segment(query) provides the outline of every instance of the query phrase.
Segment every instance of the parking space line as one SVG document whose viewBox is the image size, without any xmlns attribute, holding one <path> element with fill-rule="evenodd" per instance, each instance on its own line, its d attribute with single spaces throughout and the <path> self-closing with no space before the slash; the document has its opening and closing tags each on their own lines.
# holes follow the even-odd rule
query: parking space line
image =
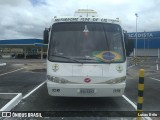
<svg viewBox="0 0 160 120">
<path fill-rule="evenodd" d="M 1 94 L 18 94 L 13 98 L 4 106 L 0 109 L 0 111 L 9 111 L 13 108 L 21 101 L 22 97 L 22 93 L 0 93 Z"/>
<path fill-rule="evenodd" d="M 34 92 L 39 88 L 45 83 L 47 82 L 45 81 L 39 85 L 30 92 L 23 97 L 22 99 L 25 99 L 26 98 Z"/>
<path fill-rule="evenodd" d="M 0 66 L 6 66 L 6 63 L 0 63 Z"/>
<path fill-rule="evenodd" d="M 135 110 L 137 110 L 137 106 L 128 98 L 124 95 L 121 96 L 133 106 Z M 131 65 L 133 66 L 128 66 L 127 69 L 134 67 L 136 65 Z"/>
<path fill-rule="evenodd" d="M 160 82 L 160 80 L 155 78 L 149 77 L 152 79 Z"/>
<path fill-rule="evenodd" d="M 136 65 L 131 65 L 133 66 L 129 66 L 128 69 L 134 67 Z"/>
<path fill-rule="evenodd" d="M 124 95 L 121 96 L 132 105 L 135 109 L 136 110 L 137 110 L 137 106 L 130 100 Z M 142 120 L 143 120 L 143 118 L 146 120 L 153 120 L 149 117 L 142 117 Z"/>
<path fill-rule="evenodd" d="M 12 71 L 1 74 L 0 75 L 1 76 L 15 72 L 19 71 L 20 70 L 24 69 L 25 68 L 22 68 Z"/>
<path fill-rule="evenodd" d="M 129 99 L 124 95 L 121 96 L 133 106 L 135 110 L 137 110 L 137 106 Z"/>
</svg>

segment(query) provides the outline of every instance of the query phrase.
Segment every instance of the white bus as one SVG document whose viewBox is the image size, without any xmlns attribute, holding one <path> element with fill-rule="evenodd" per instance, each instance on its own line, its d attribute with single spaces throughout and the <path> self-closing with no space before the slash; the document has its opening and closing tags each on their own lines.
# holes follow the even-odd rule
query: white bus
<svg viewBox="0 0 160 120">
<path fill-rule="evenodd" d="M 53 21 L 49 29 L 45 29 L 44 34 L 44 39 L 45 43 L 48 43 L 47 71 L 47 86 L 49 95 L 53 96 L 76 97 L 112 97 L 119 96 L 123 95 L 125 89 L 126 83 L 126 58 L 123 32 L 118 19 L 115 20 L 93 16 L 93 11 L 87 11 L 87 14 L 84 9 L 79 16 L 69 17 L 54 17 Z M 88 14 L 91 13 L 91 16 Z M 85 16 L 82 15 L 85 14 Z"/>
</svg>

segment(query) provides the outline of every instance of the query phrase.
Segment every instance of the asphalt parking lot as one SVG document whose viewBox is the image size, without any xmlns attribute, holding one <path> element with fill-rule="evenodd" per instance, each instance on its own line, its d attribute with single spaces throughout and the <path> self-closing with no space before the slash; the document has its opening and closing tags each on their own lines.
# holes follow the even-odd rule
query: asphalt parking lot
<svg viewBox="0 0 160 120">
<path fill-rule="evenodd" d="M 0 93 L 21 93 L 24 95 L 28 93 L 31 90 L 42 82 L 46 80 L 46 74 L 42 71 L 46 71 L 45 65 L 45 61 L 38 60 L 40 61 L 32 60 L 18 60 L 12 59 L 14 60 L 8 60 L 4 61 L 8 64 L 6 66 L 2 66 L 0 70 Z"/>
<path fill-rule="evenodd" d="M 116 113 L 116 111 L 137 111 L 133 105 L 133 104 L 137 105 L 137 94 L 138 90 L 137 89 L 139 75 L 138 77 L 138 70 L 142 68 L 145 69 L 145 85 L 144 96 L 143 111 L 160 111 L 160 103 L 159 105 L 160 97 L 159 95 L 160 91 L 159 87 L 160 85 L 160 70 L 157 70 L 157 66 L 156 62 L 157 58 L 147 58 L 146 60 L 142 60 L 139 64 L 135 66 L 129 67 L 127 71 L 127 84 L 124 96 L 120 97 L 106 98 L 75 98 L 53 97 L 49 96 L 47 92 L 47 87 L 45 82 L 46 78 L 46 63 L 45 65 L 46 60 L 4 60 L 8 64 L 0 68 L 0 93 L 22 93 L 22 100 L 10 111 L 63 111 L 61 116 L 56 119 L 70 119 L 70 118 L 63 116 L 64 111 L 70 111 L 74 112 L 79 111 L 97 111 L 97 115 L 96 117 L 92 118 L 93 114 L 85 113 L 89 115 L 83 115 L 90 118 L 82 118 L 84 119 L 106 119 L 105 112 L 102 111 L 112 111 Z M 38 85 L 39 86 L 35 91 L 31 93 Z M 81 117 L 77 117 L 77 119 L 82 119 Z M 98 117 L 98 116 L 103 116 L 102 118 Z M 126 100 L 126 98 L 129 99 L 130 100 Z M 114 119 L 114 116 L 111 117 Z"/>
</svg>

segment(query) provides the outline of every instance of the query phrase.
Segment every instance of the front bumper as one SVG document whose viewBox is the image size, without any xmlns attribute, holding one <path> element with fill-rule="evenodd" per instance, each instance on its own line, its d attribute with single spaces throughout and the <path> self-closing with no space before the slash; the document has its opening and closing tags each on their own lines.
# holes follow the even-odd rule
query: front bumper
<svg viewBox="0 0 160 120">
<path fill-rule="evenodd" d="M 48 81 L 47 82 L 48 94 L 52 96 L 73 97 L 115 97 L 122 96 L 124 92 L 126 84 L 124 81 L 124 83 L 114 84 L 64 84 L 56 83 Z M 95 92 L 86 92 L 88 93 L 81 92 L 82 88 L 84 90 L 92 90 Z"/>
</svg>

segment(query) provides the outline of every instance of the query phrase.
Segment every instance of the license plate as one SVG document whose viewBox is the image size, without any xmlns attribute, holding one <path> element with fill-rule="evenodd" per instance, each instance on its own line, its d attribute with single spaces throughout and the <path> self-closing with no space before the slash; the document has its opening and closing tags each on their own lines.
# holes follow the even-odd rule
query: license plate
<svg viewBox="0 0 160 120">
<path fill-rule="evenodd" d="M 83 94 L 91 94 L 95 93 L 95 90 L 93 89 L 80 89 L 80 93 Z"/>
</svg>

